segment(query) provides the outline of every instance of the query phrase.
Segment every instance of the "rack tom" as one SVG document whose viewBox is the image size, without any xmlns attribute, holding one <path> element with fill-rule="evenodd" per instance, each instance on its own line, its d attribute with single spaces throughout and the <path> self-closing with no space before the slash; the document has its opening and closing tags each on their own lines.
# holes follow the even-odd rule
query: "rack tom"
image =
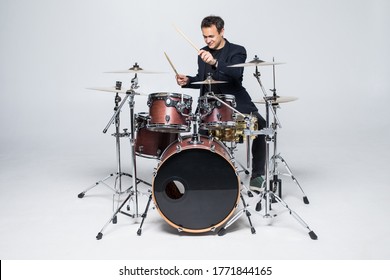
<svg viewBox="0 0 390 280">
<path fill-rule="evenodd" d="M 147 127 L 147 129 L 154 131 L 175 133 L 186 132 L 190 131 L 190 124 L 189 115 L 192 109 L 192 97 L 184 94 L 163 92 L 155 93 L 149 95 L 147 103 L 149 107 L 149 117 Z"/>
<path fill-rule="evenodd" d="M 199 99 L 199 111 L 201 115 L 201 121 L 200 128 L 210 130 L 223 128 L 230 127 L 234 127 L 236 123 L 235 120 L 235 114 L 232 108 L 236 107 L 236 104 L 234 95 L 223 94 L 215 96 L 230 106 L 227 106 L 218 100 L 208 97 L 202 95 Z"/>
</svg>

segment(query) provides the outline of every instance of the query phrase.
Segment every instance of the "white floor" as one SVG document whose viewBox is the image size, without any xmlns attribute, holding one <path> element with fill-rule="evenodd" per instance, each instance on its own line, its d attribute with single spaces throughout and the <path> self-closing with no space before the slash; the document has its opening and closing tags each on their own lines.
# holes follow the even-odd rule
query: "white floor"
<svg viewBox="0 0 390 280">
<path fill-rule="evenodd" d="M 256 200 L 247 198 L 252 214 L 251 218 L 257 234 L 251 234 L 247 219 L 243 216 L 229 228 L 226 235 L 221 237 L 213 233 L 197 234 L 179 233 L 165 222 L 155 209 L 150 211 L 143 227 L 142 237 L 137 235 L 140 219 L 132 219 L 120 213 L 117 224 L 108 224 L 103 237 L 99 242 L 95 237 L 112 215 L 112 191 L 101 185 L 88 192 L 83 199 L 76 197 L 80 192 L 108 174 L 116 171 L 114 138 L 97 133 L 95 145 L 87 145 L 88 141 L 81 141 L 80 146 L 74 146 L 72 140 L 61 146 L 48 144 L 47 148 L 32 150 L 11 149 L 1 157 L 0 196 L 1 227 L 0 232 L 0 259 L 205 259 L 388 259 L 390 255 L 390 223 L 388 218 L 390 193 L 387 182 L 386 161 L 389 157 L 386 139 L 367 136 L 345 147 L 337 137 L 329 143 L 329 137 L 319 137 L 319 132 L 300 137 L 291 132 L 290 141 L 286 141 L 284 131 L 279 132 L 279 150 L 292 169 L 310 201 L 309 205 L 303 204 L 300 190 L 290 178 L 283 177 L 283 199 L 310 227 L 318 236 L 318 241 L 311 240 L 306 229 L 292 217 L 281 204 L 273 204 L 273 213 L 278 215 L 269 222 L 262 214 L 253 210 Z M 137 158 L 138 177 L 150 182 L 157 160 Z M 127 141 L 122 141 L 122 159 L 125 172 L 130 172 Z M 243 163 L 245 151 L 243 144 L 237 153 L 237 158 Z M 140 213 L 145 208 L 146 196 L 140 196 Z M 146 187 L 140 184 L 139 189 L 146 192 Z M 248 178 L 241 173 L 243 181 L 247 182 Z M 124 180 L 124 185 L 129 186 L 131 182 Z M 113 181 L 107 180 L 111 186 Z"/>
</svg>

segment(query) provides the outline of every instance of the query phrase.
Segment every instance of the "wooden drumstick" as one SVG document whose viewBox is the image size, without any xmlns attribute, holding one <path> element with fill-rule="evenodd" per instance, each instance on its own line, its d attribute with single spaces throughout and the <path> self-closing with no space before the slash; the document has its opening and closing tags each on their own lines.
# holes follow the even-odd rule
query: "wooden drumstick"
<svg viewBox="0 0 390 280">
<path fill-rule="evenodd" d="M 166 53 L 167 52 L 164 52 L 165 56 L 167 59 L 172 68 L 176 75 L 179 75 L 175 67 Z"/>
<path fill-rule="evenodd" d="M 184 38 L 185 39 L 189 42 L 196 51 L 199 52 L 200 50 L 185 34 L 176 26 L 174 25 L 175 28 Z"/>
</svg>

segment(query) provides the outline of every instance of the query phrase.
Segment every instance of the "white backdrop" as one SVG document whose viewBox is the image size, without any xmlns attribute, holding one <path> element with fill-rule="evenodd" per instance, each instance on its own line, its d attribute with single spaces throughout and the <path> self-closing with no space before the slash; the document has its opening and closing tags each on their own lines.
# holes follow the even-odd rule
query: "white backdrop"
<svg viewBox="0 0 390 280">
<path fill-rule="evenodd" d="M 111 116 L 113 107 L 113 94 L 88 90 L 87 87 L 113 86 L 118 79 L 128 86 L 133 75 L 103 73 L 107 71 L 128 69 L 136 62 L 146 70 L 167 72 L 159 75 L 139 75 L 140 92 L 147 94 L 159 91 L 183 92 L 197 98 L 197 90 L 182 90 L 176 85 L 172 71 L 163 54 L 166 50 L 180 73 L 196 74 L 196 52 L 173 28 L 173 23 L 180 27 L 200 48 L 204 44 L 200 30 L 200 22 L 203 17 L 212 14 L 220 15 L 225 21 L 225 37 L 232 42 L 246 46 L 249 61 L 256 55 L 267 61 L 274 60 L 287 63 L 276 67 L 276 88 L 279 95 L 299 97 L 297 101 L 283 105 L 279 113 L 282 126 L 280 142 L 285 156 L 295 162 L 294 169 L 309 182 L 331 183 L 332 197 L 344 202 L 354 195 L 353 186 L 340 197 L 337 191 L 352 179 L 364 183 L 360 191 L 370 190 L 374 199 L 370 203 L 379 202 L 382 210 L 387 208 L 386 199 L 389 195 L 386 172 L 388 153 L 390 112 L 387 108 L 390 101 L 390 40 L 388 35 L 390 3 L 384 0 L 337 1 L 279 0 L 210 1 L 92 0 L 81 1 L 71 0 L 1 0 L 0 5 L 0 130 L 0 170 L 2 178 L 0 189 L 4 202 L 0 207 L 2 223 L 8 222 L 15 207 L 24 207 L 29 199 L 25 196 L 18 198 L 26 186 L 32 189 L 51 174 L 50 188 L 62 180 L 68 190 L 75 194 L 95 178 L 115 168 L 113 139 L 101 133 Z M 65 258 L 73 255 L 29 253 L 25 255 L 5 245 L 14 238 L 13 232 L 1 229 L 3 258 Z M 263 96 L 252 74 L 255 69 L 245 68 L 244 84 L 254 100 Z M 386 258 L 390 256 L 388 250 L 377 255 L 372 251 L 354 255 L 346 253 L 338 256 L 348 258 Z M 272 67 L 260 68 L 266 90 L 272 88 Z M 146 97 L 140 95 L 136 100 L 136 112 L 147 111 Z M 367 201 L 363 196 L 362 208 L 350 211 L 359 215 Z M 389 233 L 388 221 L 381 220 L 385 232 Z M 329 253 L 317 257 L 329 258 L 338 257 Z M 128 118 L 122 113 L 123 124 L 128 125 Z M 328 206 L 320 212 L 327 216 Z M 25 175 L 26 169 L 34 174 Z M 322 189 L 317 200 L 326 190 Z M 82 181 L 71 180 L 75 176 Z"/>
</svg>

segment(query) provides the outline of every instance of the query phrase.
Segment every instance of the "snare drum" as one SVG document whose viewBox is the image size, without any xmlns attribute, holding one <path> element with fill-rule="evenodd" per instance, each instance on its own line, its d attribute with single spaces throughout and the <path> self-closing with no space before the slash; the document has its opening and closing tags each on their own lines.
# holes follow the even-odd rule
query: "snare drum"
<svg viewBox="0 0 390 280">
<path fill-rule="evenodd" d="M 154 93 L 149 95 L 148 99 L 149 113 L 149 117 L 147 127 L 150 130 L 161 132 L 186 132 L 190 131 L 190 124 L 189 115 L 192 109 L 192 97 L 184 94 L 174 93 L 161 92 L 159 93 Z"/>
<path fill-rule="evenodd" d="M 232 107 L 231 108 L 222 103 L 218 100 L 210 98 L 211 97 L 201 96 L 199 99 L 199 111 L 201 115 L 201 121 L 200 128 L 209 130 L 230 127 L 234 127 L 236 123 L 235 122 L 235 114 L 232 108 L 236 107 L 235 99 L 234 95 L 222 94 L 220 95 L 215 95 L 225 103 Z"/>
<path fill-rule="evenodd" d="M 146 112 L 143 112 L 136 115 L 136 128 L 135 151 L 136 155 L 143 157 L 150 158 L 154 158 L 158 159 L 167 147 L 173 142 L 177 140 L 179 133 L 165 133 L 153 131 L 148 130 L 146 127 L 149 116 Z"/>
<path fill-rule="evenodd" d="M 230 142 L 243 143 L 245 140 L 245 129 L 247 129 L 247 123 L 246 119 L 248 119 L 249 129 L 250 131 L 254 131 L 258 130 L 258 125 L 256 117 L 251 115 L 245 114 L 245 117 L 237 113 L 236 123 L 234 127 L 230 128 L 226 128 L 211 130 L 208 133 L 218 140 L 225 142 Z M 251 136 L 251 139 L 253 139 L 257 136 Z"/>
<path fill-rule="evenodd" d="M 231 160 L 231 156 L 222 143 L 204 136 L 200 137 L 201 142 L 192 142 L 192 137 L 186 136 L 182 140 L 172 143 L 164 152 L 153 178 L 152 187 L 152 195 L 158 211 L 168 224 L 180 231 L 199 233 L 214 230 L 225 223 L 236 209 L 239 198 L 240 178 Z"/>
</svg>

